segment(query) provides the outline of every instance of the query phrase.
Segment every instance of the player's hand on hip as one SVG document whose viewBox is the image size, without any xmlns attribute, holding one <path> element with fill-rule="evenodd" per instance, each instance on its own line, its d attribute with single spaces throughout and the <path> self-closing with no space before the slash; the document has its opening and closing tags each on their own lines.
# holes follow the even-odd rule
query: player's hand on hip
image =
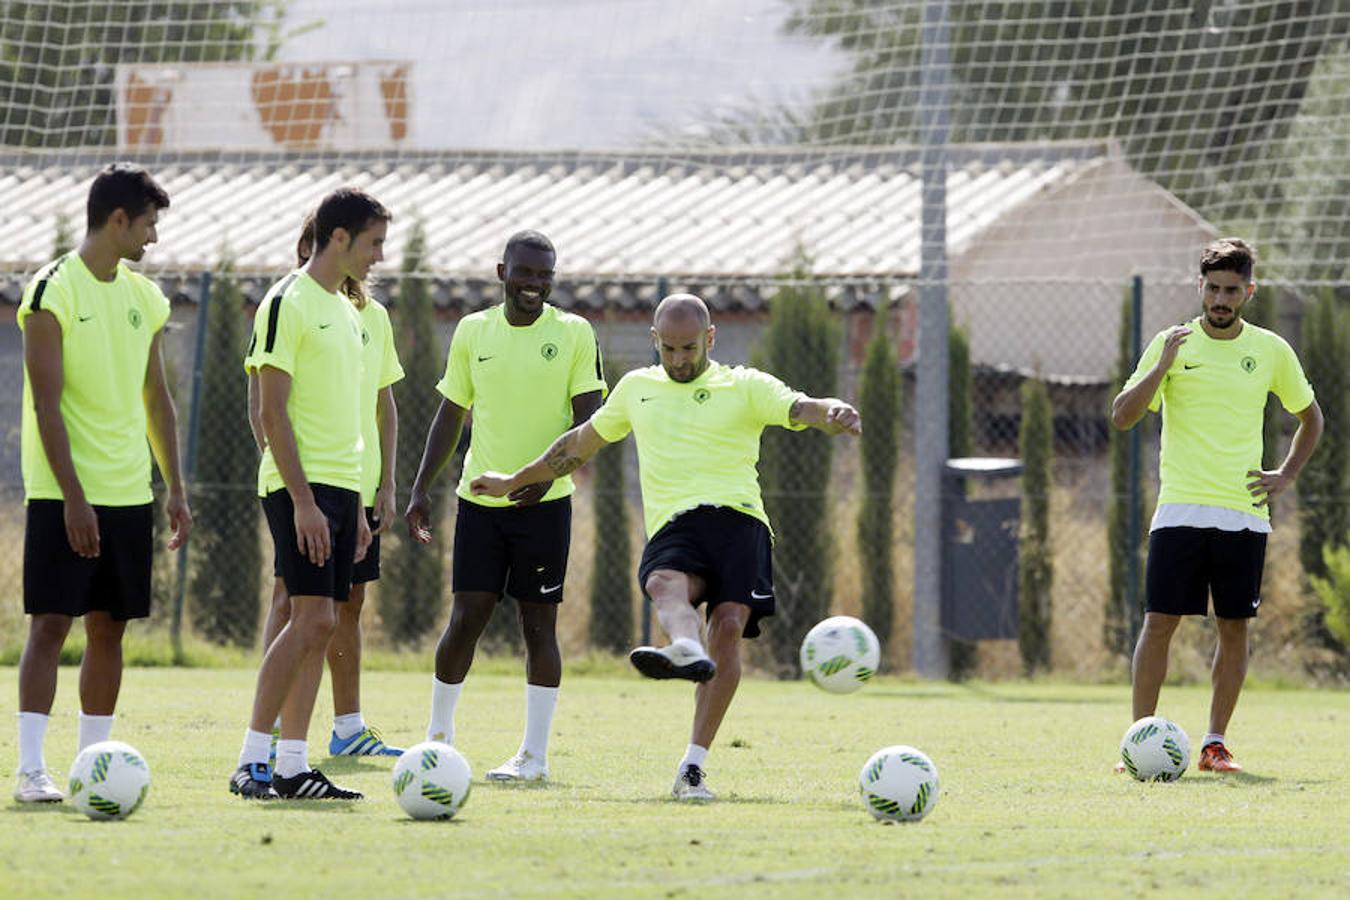
<svg viewBox="0 0 1350 900">
<path fill-rule="evenodd" d="M 331 537 L 327 518 L 313 501 L 296 505 L 294 517 L 298 547 L 301 553 L 316 566 L 324 566 L 331 554 Z"/>
<path fill-rule="evenodd" d="M 72 549 L 77 555 L 87 558 L 97 558 L 100 554 L 100 540 L 98 523 L 94 508 L 82 497 L 76 501 L 64 501 L 64 520 L 68 541 Z"/>
<path fill-rule="evenodd" d="M 489 471 L 471 480 L 470 489 L 471 493 L 476 496 L 489 496 L 500 497 L 505 496 L 512 491 L 512 477 L 502 473 Z"/>
<path fill-rule="evenodd" d="M 1268 506 L 1271 499 L 1288 489 L 1295 482 L 1292 477 L 1277 469 L 1272 471 L 1256 470 L 1247 471 L 1247 476 L 1252 479 L 1247 485 L 1247 489 L 1257 500 L 1255 507 Z"/>
<path fill-rule="evenodd" d="M 840 403 L 831 406 L 826 415 L 826 423 L 827 429 L 836 434 L 845 432 L 855 435 L 861 435 L 862 428 L 860 415 L 855 408 L 846 403 Z"/>
<path fill-rule="evenodd" d="M 358 513 L 358 525 L 355 545 L 354 562 L 359 562 L 364 559 L 373 541 L 373 534 L 365 518 L 364 509 Z"/>
<path fill-rule="evenodd" d="M 380 488 L 376 495 L 373 506 L 373 516 L 376 524 L 372 534 L 380 534 L 386 531 L 392 524 L 396 514 L 395 487 L 391 484 Z"/>
<path fill-rule="evenodd" d="M 1175 362 L 1180 348 L 1192 331 L 1191 327 L 1184 325 L 1179 325 L 1170 329 L 1166 335 L 1158 364 L 1161 369 L 1165 371 Z"/>
<path fill-rule="evenodd" d="M 506 496 L 517 506 L 536 505 L 547 493 L 553 483 L 551 480 L 544 482 L 528 485 L 512 491 Z"/>
<path fill-rule="evenodd" d="M 171 490 L 166 500 L 166 516 L 172 532 L 167 545 L 169 550 L 176 550 L 185 544 L 193 523 L 193 517 L 184 493 L 180 490 Z"/>
<path fill-rule="evenodd" d="M 432 530 L 430 526 L 430 517 L 431 503 L 428 494 L 424 491 L 414 488 L 410 498 L 409 504 L 405 511 L 404 516 L 408 526 L 410 537 L 419 543 L 426 544 L 430 543 L 432 539 Z"/>
</svg>

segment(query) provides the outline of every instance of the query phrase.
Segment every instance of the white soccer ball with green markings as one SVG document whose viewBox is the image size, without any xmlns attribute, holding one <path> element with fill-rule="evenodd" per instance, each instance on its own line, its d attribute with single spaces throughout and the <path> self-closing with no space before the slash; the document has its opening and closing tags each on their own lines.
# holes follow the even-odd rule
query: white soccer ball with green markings
<svg viewBox="0 0 1350 900">
<path fill-rule="evenodd" d="M 118 820 L 127 818 L 139 808 L 148 792 L 150 781 L 150 770 L 143 756 L 134 748 L 123 742 L 110 740 L 91 744 L 79 753 L 70 769 L 68 792 L 74 806 L 93 820 Z"/>
<path fill-rule="evenodd" d="M 834 616 L 821 621 L 806 634 L 800 649 L 800 662 L 803 673 L 817 686 L 831 693 L 848 693 L 858 690 L 875 674 L 880 658 L 880 646 L 875 633 L 859 619 L 847 616 Z"/>
<path fill-rule="evenodd" d="M 422 820 L 452 818 L 462 807 L 471 791 L 472 773 L 469 763 L 457 750 L 445 743 L 426 741 L 408 748 L 399 759 L 392 772 L 393 789 L 400 805 L 411 818 Z"/>
<path fill-rule="evenodd" d="M 1177 724 L 1158 716 L 1149 716 L 1136 721 L 1125 733 L 1120 746 L 1121 760 L 1126 770 L 1137 780 L 1170 782 L 1179 779 L 1188 768 L 1190 757 L 1190 745 L 1188 736 Z"/>
<path fill-rule="evenodd" d="M 911 746 L 897 745 L 878 750 L 864 765 L 859 776 L 861 798 L 864 806 L 875 818 L 884 822 L 904 822 L 920 820 L 930 812 L 937 803 L 939 792 L 939 776 L 935 765 L 927 755 Z"/>
</svg>

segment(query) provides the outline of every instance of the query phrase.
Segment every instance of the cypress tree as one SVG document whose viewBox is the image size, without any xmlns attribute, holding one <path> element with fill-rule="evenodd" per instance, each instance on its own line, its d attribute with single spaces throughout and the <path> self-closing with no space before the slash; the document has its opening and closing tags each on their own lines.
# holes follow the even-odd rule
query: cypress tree
<svg viewBox="0 0 1350 900">
<path fill-rule="evenodd" d="M 1130 546 L 1127 537 L 1129 526 L 1129 457 L 1130 433 L 1111 427 L 1108 434 L 1108 448 L 1110 475 L 1110 492 L 1107 516 L 1108 574 L 1107 604 L 1103 628 L 1103 640 L 1108 651 L 1128 656 L 1131 652 L 1129 593 L 1128 587 Z M 1118 394 L 1134 368 L 1131 335 L 1132 290 L 1127 287 L 1121 309 L 1117 362 L 1112 384 L 1112 397 Z"/>
<path fill-rule="evenodd" d="M 1337 300 L 1331 288 L 1325 288 L 1303 323 L 1303 360 L 1305 373 L 1313 387 L 1325 417 L 1325 428 L 1316 450 L 1301 472 L 1297 484 L 1301 512 L 1299 555 L 1303 570 L 1309 576 L 1326 577 L 1327 571 L 1323 548 L 1343 545 L 1350 530 L 1350 506 L 1343 495 L 1350 467 L 1350 374 L 1346 368 L 1350 355 L 1350 328 L 1345 307 Z"/>
<path fill-rule="evenodd" d="M 1019 546 L 1019 648 L 1025 672 L 1030 674 L 1050 666 L 1051 587 L 1053 579 L 1052 549 L 1050 544 L 1049 513 L 1053 448 L 1053 415 L 1047 387 L 1038 379 L 1028 379 L 1022 386 L 1022 417 L 1019 441 L 1023 465 L 1022 484 L 1023 503 L 1021 540 Z"/>
<path fill-rule="evenodd" d="M 590 615 L 588 634 L 591 648 L 626 654 L 633 639 L 633 595 L 632 544 L 626 486 L 626 441 L 603 447 L 591 462 L 591 496 L 594 520 L 593 566 L 590 587 Z M 621 371 L 606 351 L 604 357 L 611 361 L 606 375 L 612 389 Z"/>
<path fill-rule="evenodd" d="M 949 441 L 948 456 L 953 459 L 972 455 L 973 380 L 969 336 L 966 329 L 954 323 L 949 326 L 948 352 L 949 356 L 948 388 L 949 422 Z M 949 659 L 949 680 L 963 681 L 972 674 L 978 665 L 978 642 L 952 638 L 948 641 Z"/>
<path fill-rule="evenodd" d="M 858 544 L 863 573 L 862 609 L 864 618 L 884 643 L 891 633 L 894 619 L 894 533 L 892 511 L 895 478 L 898 462 L 902 401 L 900 372 L 888 325 L 888 307 L 877 310 L 862 370 L 859 398 L 859 412 L 866 425 L 860 440 L 863 495 L 857 522 Z"/>
</svg>

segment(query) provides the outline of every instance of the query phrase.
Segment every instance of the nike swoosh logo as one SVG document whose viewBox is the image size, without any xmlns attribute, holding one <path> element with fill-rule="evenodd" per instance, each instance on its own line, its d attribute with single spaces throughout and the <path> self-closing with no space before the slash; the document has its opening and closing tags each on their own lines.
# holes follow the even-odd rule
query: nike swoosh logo
<svg viewBox="0 0 1350 900">
<path fill-rule="evenodd" d="M 320 324 L 319 327 L 321 330 L 330 327 L 332 323 L 329 323 L 325 324 Z"/>
<path fill-rule="evenodd" d="M 541 595 L 548 594 L 560 589 L 564 585 L 560 582 L 559 584 L 552 586 L 541 585 L 539 591 Z"/>
<path fill-rule="evenodd" d="M 756 591 L 752 590 L 750 595 L 752 599 L 769 599 L 773 597 L 772 593 L 763 594 Z"/>
<path fill-rule="evenodd" d="M 1200 364 L 1183 364 L 1184 370 L 1189 370 L 1194 369 L 1200 367 Z"/>
<path fill-rule="evenodd" d="M 88 316 L 77 316 L 78 321 L 82 322 L 86 322 L 92 320 L 95 316 L 90 315 Z"/>
<path fill-rule="evenodd" d="M 477 359 L 478 362 L 482 362 L 490 360 L 496 357 L 493 356 L 478 356 Z"/>
<path fill-rule="evenodd" d="M 1261 598 L 1258 597 L 1253 603 L 1252 607 L 1255 611 L 1261 604 Z"/>
<path fill-rule="evenodd" d="M 656 398 L 652 397 L 642 397 L 641 399 L 640 397 L 640 402 L 644 403 Z"/>
</svg>

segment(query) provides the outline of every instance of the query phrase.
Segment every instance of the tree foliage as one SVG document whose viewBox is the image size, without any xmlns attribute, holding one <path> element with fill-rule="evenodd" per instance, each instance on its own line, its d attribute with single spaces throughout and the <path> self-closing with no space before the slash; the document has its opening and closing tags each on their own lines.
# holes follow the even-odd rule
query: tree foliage
<svg viewBox="0 0 1350 900">
<path fill-rule="evenodd" d="M 859 556 L 862 563 L 862 610 L 864 618 L 883 642 L 883 648 L 892 631 L 895 611 L 895 583 L 893 502 L 901 432 L 902 389 L 899 366 L 888 324 L 888 311 L 882 307 L 873 318 L 873 331 L 864 360 L 859 391 L 859 411 L 865 426 L 860 441 L 863 494 L 857 522 Z"/>
<path fill-rule="evenodd" d="M 1019 545 L 1019 648 L 1025 672 L 1029 674 L 1050 668 L 1051 589 L 1053 578 L 1053 569 L 1049 514 L 1053 452 L 1053 412 L 1046 384 L 1038 379 L 1028 379 L 1022 386 L 1022 416 L 1019 440 L 1023 466 L 1022 483 L 1023 501 L 1021 539 Z"/>
</svg>

